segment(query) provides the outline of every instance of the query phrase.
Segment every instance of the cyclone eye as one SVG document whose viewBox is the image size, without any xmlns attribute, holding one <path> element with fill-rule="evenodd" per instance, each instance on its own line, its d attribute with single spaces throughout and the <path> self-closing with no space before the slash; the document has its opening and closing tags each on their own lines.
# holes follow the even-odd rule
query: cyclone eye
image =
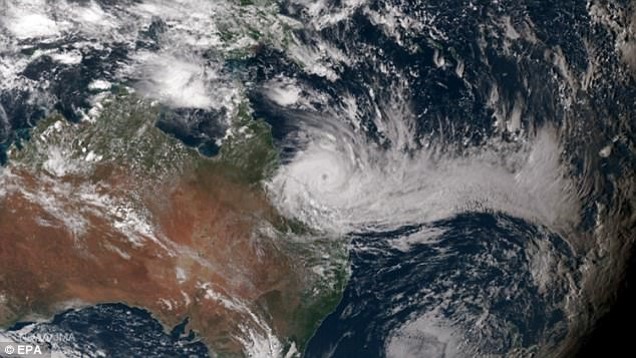
<svg viewBox="0 0 636 358">
<path fill-rule="evenodd" d="M 322 174 L 321 178 L 324 182 L 325 181 L 328 179 L 328 176 L 325 172 L 324 174 Z"/>
</svg>

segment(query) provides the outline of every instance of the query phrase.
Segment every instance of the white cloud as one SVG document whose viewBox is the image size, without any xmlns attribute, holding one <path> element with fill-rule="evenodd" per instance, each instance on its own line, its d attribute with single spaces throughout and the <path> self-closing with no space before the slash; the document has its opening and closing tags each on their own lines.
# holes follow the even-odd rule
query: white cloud
<svg viewBox="0 0 636 358">
<path fill-rule="evenodd" d="M 176 57 L 170 54 L 155 54 L 145 53 L 140 56 L 140 72 L 143 73 L 139 86 L 140 91 L 147 96 L 175 107 L 183 107 L 209 109 L 215 105 L 206 83 L 211 76 L 210 69 L 194 61 Z"/>
</svg>

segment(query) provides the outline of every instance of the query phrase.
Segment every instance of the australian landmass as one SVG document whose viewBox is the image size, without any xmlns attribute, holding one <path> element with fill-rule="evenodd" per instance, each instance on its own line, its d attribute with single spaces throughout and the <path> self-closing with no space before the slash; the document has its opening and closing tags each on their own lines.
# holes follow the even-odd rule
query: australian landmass
<svg viewBox="0 0 636 358">
<path fill-rule="evenodd" d="M 154 123 L 161 112 L 168 110 L 126 93 L 113 94 L 105 104 L 101 114 L 89 120 L 74 124 L 54 114 L 34 127 L 29 139 L 11 149 L 9 165 L 0 169 L 0 324 L 6 327 L 20 320 L 51 316 L 63 309 L 116 302 L 147 309 L 168 329 L 188 318 L 190 328 L 200 335 L 211 350 L 224 356 L 262 355 L 273 356 L 300 352 L 322 318 L 336 306 L 346 279 L 346 250 L 342 241 L 312 233 L 280 216 L 271 205 L 260 183 L 275 168 L 277 156 L 267 124 L 251 118 L 247 105 L 239 108 L 233 133 L 226 139 L 219 155 L 209 159 L 157 128 Z"/>
</svg>

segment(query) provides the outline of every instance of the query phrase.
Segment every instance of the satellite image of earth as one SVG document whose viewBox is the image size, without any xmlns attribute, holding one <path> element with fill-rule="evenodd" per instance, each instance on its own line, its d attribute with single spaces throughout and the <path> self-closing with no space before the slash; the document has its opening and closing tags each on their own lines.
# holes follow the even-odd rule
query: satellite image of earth
<svg viewBox="0 0 636 358">
<path fill-rule="evenodd" d="M 0 357 L 17 357 L 12 345 L 41 344 L 51 357 L 576 357 L 591 353 L 619 315 L 633 327 L 635 318 L 614 307 L 631 306 L 626 291 L 633 279 L 636 209 L 636 2 L 623 0 L 0 0 Z"/>
</svg>

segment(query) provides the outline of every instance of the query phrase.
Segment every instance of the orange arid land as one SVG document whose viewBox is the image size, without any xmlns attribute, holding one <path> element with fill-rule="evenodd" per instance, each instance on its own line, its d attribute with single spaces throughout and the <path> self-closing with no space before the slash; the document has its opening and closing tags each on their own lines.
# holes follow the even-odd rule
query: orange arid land
<svg viewBox="0 0 636 358">
<path fill-rule="evenodd" d="M 55 116 L 41 122 L 21 148 L 11 149 L 11 161 L 0 173 L 0 324 L 7 326 L 19 320 L 50 317 L 61 309 L 116 302 L 147 309 L 168 329 L 189 317 L 189 328 L 197 332 L 214 352 L 234 356 L 258 353 L 276 355 L 288 352 L 299 352 L 320 321 L 336 304 L 345 278 L 346 251 L 341 243 L 330 238 L 310 239 L 299 225 L 288 222 L 277 214 L 259 183 L 275 160 L 267 126 L 251 119 L 239 124 L 248 135 L 229 139 L 227 147 L 215 158 L 205 158 L 154 127 L 155 116 L 162 110 L 131 96 L 115 96 L 96 120 L 74 124 Z"/>
</svg>

